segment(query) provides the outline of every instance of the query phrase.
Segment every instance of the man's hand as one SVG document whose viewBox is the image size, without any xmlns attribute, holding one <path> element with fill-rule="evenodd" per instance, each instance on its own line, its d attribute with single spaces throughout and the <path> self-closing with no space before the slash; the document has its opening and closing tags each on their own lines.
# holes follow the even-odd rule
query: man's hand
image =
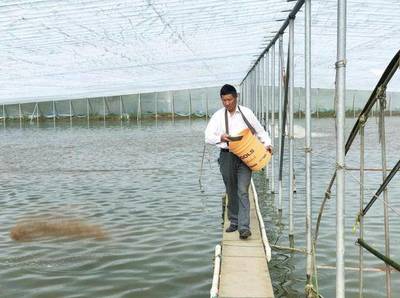
<svg viewBox="0 0 400 298">
<path fill-rule="evenodd" d="M 265 147 L 268 152 L 272 155 L 273 155 L 273 149 L 271 145 Z"/>
<path fill-rule="evenodd" d="M 221 142 L 229 142 L 230 141 L 229 136 L 230 135 L 228 135 L 224 133 L 224 134 L 221 135 Z"/>
</svg>

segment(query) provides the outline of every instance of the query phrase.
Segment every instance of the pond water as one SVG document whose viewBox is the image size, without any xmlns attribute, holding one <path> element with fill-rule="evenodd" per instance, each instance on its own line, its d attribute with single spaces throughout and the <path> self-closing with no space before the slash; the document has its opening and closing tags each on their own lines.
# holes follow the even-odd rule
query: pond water
<svg viewBox="0 0 400 298">
<path fill-rule="evenodd" d="M 216 161 L 218 150 L 206 146 L 200 186 L 199 179 L 204 146 L 203 141 L 204 119 L 174 121 L 144 121 L 140 123 L 91 123 L 89 129 L 85 123 L 74 123 L 72 127 L 67 123 L 33 125 L 22 128 L 9 126 L 0 132 L 0 277 L 0 297 L 208 297 L 211 285 L 214 249 L 221 239 L 221 199 L 224 189 Z M 16 242 L 10 238 L 10 231 L 19 220 L 35 216 L 44 216 L 76 218 L 102 227 L 109 237 L 102 239 L 43 238 L 24 242 Z M 333 119 L 320 119 L 315 121 L 313 130 L 318 133 L 313 142 L 313 221 L 316 216 L 324 190 L 333 171 L 335 154 L 334 125 Z M 305 277 L 305 257 L 275 250 L 270 267 L 276 297 L 303 297 Z M 268 192 L 264 173 L 253 175 L 260 195 L 261 206 L 271 243 L 287 246 L 287 189 L 285 188 L 283 217 L 278 217 L 274 197 Z M 304 163 L 303 153 L 304 139 L 300 138 L 295 141 L 296 150 L 295 247 L 304 247 Z M 352 230 L 358 207 L 358 183 L 347 175 L 346 218 L 346 258 L 348 266 L 357 266 L 358 247 L 354 243 L 357 237 Z M 322 265 L 335 265 L 335 206 L 334 198 L 328 202 L 320 232 L 317 261 Z M 378 200 L 366 217 L 366 241 L 383 252 L 382 202 Z M 400 123 L 400 118 L 388 118 L 388 153 L 389 168 L 397 161 L 400 144 L 396 128 Z M 384 273 L 365 273 L 365 297 L 385 297 Z M 320 292 L 326 297 L 334 297 L 335 281 L 335 270 L 318 270 Z M 373 121 L 368 139 L 368 159 L 371 166 L 379 165 L 380 158 L 375 125 Z M 390 211 L 392 257 L 399 255 L 399 216 Z M 358 290 L 357 271 L 346 274 L 348 296 L 355 297 Z M 398 210 L 399 179 L 396 175 L 390 189 L 391 205 Z M 379 186 L 380 173 L 367 175 L 369 194 Z M 394 272 L 392 276 L 393 298 L 400 295 L 399 274 Z M 366 266 L 383 268 L 382 262 L 365 252 Z M 351 151 L 347 163 L 357 166 L 358 154 Z M 300 130 L 305 124 L 299 119 L 296 124 Z M 372 195 L 366 195 L 367 201 Z"/>
</svg>

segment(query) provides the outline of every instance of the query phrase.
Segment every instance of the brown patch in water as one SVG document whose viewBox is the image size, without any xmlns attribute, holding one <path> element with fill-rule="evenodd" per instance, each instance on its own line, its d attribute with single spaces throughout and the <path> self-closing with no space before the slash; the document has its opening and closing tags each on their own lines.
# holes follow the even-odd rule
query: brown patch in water
<svg viewBox="0 0 400 298">
<path fill-rule="evenodd" d="M 79 219 L 57 218 L 33 218 L 29 219 L 25 219 L 17 223 L 10 231 L 10 237 L 16 241 L 32 241 L 39 238 L 50 237 L 61 237 L 66 236 L 76 238 L 93 238 L 97 240 L 103 240 L 107 238 L 107 233 L 103 230 L 101 226 L 91 224 Z"/>
</svg>

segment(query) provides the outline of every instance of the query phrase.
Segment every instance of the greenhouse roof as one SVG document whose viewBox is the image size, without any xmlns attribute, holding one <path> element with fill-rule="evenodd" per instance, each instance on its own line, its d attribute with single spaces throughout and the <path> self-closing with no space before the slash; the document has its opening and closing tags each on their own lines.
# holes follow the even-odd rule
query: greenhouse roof
<svg viewBox="0 0 400 298">
<path fill-rule="evenodd" d="M 265 47 L 278 31 L 295 2 L 283 0 L 233 0 L 229 1 L 207 0 L 135 0 L 2 0 L 0 6 L 0 66 L 0 103 L 35 101 L 101 96 L 213 86 L 228 83 L 239 84 Z M 400 43 L 399 22 L 400 1 L 395 0 L 348 0 L 347 75 L 347 87 L 354 89 L 372 89 L 391 58 L 398 51 Z M 334 65 L 336 58 L 336 0 L 313 0 L 312 5 L 312 87 L 334 88 Z M 296 39 L 295 43 L 296 87 L 303 84 L 304 13 L 300 12 L 296 20 L 295 31 Z M 287 34 L 285 34 L 285 53 L 287 50 Z M 400 90 L 399 83 L 393 89 Z"/>
</svg>

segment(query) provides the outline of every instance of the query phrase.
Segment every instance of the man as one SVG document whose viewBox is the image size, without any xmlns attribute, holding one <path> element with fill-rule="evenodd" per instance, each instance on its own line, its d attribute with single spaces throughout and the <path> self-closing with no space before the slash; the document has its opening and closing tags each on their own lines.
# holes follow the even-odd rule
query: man
<svg viewBox="0 0 400 298">
<path fill-rule="evenodd" d="M 213 144 L 220 148 L 220 155 L 219 159 L 220 171 L 222 175 L 228 197 L 228 218 L 230 221 L 230 225 L 225 232 L 233 232 L 238 230 L 241 239 L 246 239 L 251 236 L 250 227 L 250 207 L 248 191 L 252 173 L 248 166 L 238 157 L 229 151 L 228 146 L 229 140 L 229 135 L 234 135 L 249 127 L 246 122 L 254 128 L 259 139 L 264 145 L 268 151 L 272 152 L 271 141 L 268 135 L 256 117 L 250 109 L 243 106 L 239 106 L 237 102 L 238 97 L 236 89 L 232 86 L 227 84 L 220 89 L 220 97 L 224 107 L 215 112 L 211 118 L 205 131 L 205 143 Z"/>
</svg>

